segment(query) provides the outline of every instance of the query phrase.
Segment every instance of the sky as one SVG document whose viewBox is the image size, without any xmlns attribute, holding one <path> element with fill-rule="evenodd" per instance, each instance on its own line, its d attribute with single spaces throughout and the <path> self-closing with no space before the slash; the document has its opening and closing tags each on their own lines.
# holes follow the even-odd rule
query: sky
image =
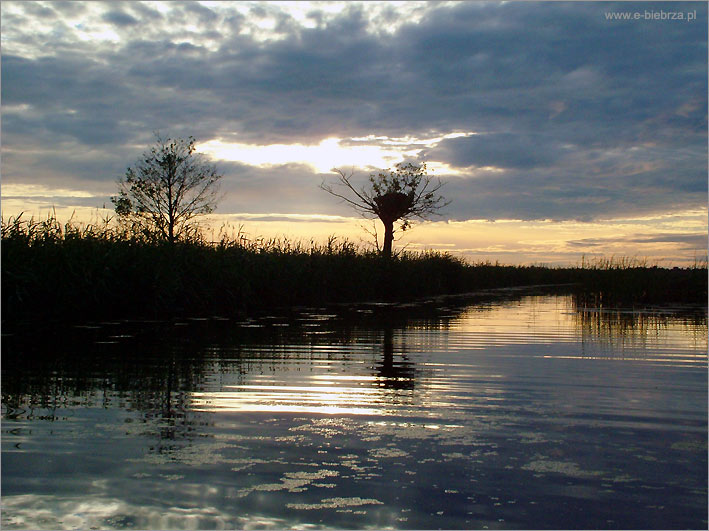
<svg viewBox="0 0 709 531">
<path fill-rule="evenodd" d="M 1 3 L 2 216 L 44 217 L 53 210 L 60 218 L 90 221 L 109 214 L 118 179 L 154 143 L 156 130 L 164 136 L 197 138 L 198 147 L 220 170 L 222 198 L 210 222 L 215 231 L 224 224 L 255 239 L 277 237 L 322 241 L 330 234 L 366 244 L 373 225 L 317 186 L 335 180 L 334 167 L 354 172 L 356 183 L 401 161 L 426 162 L 429 174 L 445 183 L 440 192 L 452 202 L 436 217 L 414 225 L 394 246 L 410 250 L 439 249 L 477 261 L 571 265 L 600 256 L 646 259 L 663 266 L 690 265 L 707 253 L 707 2 L 47 2 L 5 1 Z"/>
</svg>

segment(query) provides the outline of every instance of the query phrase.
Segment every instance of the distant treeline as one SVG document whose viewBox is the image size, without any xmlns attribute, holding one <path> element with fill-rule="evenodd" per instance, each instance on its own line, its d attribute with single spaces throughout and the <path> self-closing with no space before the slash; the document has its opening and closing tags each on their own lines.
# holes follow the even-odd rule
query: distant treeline
<svg viewBox="0 0 709 531">
<path fill-rule="evenodd" d="M 421 297 L 472 292 L 483 289 L 545 284 L 573 284 L 572 290 L 589 306 L 703 303 L 707 301 L 707 262 L 687 268 L 661 269 L 631 260 L 602 260 L 574 267 L 510 266 L 487 263 L 471 264 L 455 256 L 439 252 L 402 252 L 390 258 L 334 237 L 324 244 L 295 242 L 284 239 L 257 242 L 245 240 L 240 234 L 211 243 L 198 236 L 179 242 L 152 241 L 106 223 L 91 225 L 60 224 L 53 218 L 40 222 L 18 218 L 2 223 L 2 321 L 44 319 L 72 321 L 119 318 L 163 318 L 173 316 L 233 316 L 277 307 L 324 305 L 330 303 L 372 301 L 407 301 Z"/>
</svg>

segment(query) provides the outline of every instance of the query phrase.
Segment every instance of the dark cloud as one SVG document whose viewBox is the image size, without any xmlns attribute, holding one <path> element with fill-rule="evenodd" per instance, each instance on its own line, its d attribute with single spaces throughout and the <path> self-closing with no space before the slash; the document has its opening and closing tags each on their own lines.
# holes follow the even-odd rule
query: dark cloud
<svg viewBox="0 0 709 531">
<path fill-rule="evenodd" d="M 668 233 L 670 234 L 650 235 L 644 235 L 635 237 L 628 240 L 628 241 L 636 243 L 657 243 L 678 242 L 682 242 L 694 247 L 699 247 L 707 245 L 707 233 L 690 233 L 680 234 Z"/>
<path fill-rule="evenodd" d="M 530 168 L 547 166 L 556 161 L 563 153 L 563 149 L 559 146 L 553 145 L 546 139 L 542 138 L 538 135 L 532 136 L 509 133 L 490 133 L 471 136 L 447 139 L 441 142 L 433 149 L 423 151 L 421 156 L 433 160 L 446 161 L 452 165 L 461 168 L 492 166 L 504 168 Z"/>
<path fill-rule="evenodd" d="M 218 20 L 219 16 L 213 11 L 207 7 L 195 2 L 186 2 L 179 4 L 183 7 L 184 11 L 188 18 L 195 20 L 203 24 L 209 24 Z"/>
<path fill-rule="evenodd" d="M 277 222 L 300 223 L 310 223 L 315 219 L 308 217 L 301 217 L 282 215 L 271 215 L 269 216 L 242 216 L 242 219 L 245 219 L 251 222 Z M 323 218 L 317 218 L 316 220 L 320 223 L 341 223 L 346 220 L 341 219 Z"/>
<path fill-rule="evenodd" d="M 568 241 L 567 245 L 574 247 L 584 248 L 593 247 L 606 247 L 610 244 L 619 243 L 621 244 L 630 243 L 651 244 L 656 243 L 681 243 L 685 249 L 700 249 L 707 246 L 707 233 L 666 233 L 649 235 L 637 234 L 626 237 L 610 238 L 587 238 L 579 240 Z"/>
<path fill-rule="evenodd" d="M 138 20 L 130 15 L 127 14 L 121 11 L 110 11 L 102 15 L 102 19 L 105 21 L 120 27 L 129 26 L 138 24 Z"/>
<path fill-rule="evenodd" d="M 138 3 L 132 2 L 125 4 L 135 16 L 138 19 L 143 23 L 150 22 L 154 24 L 160 21 L 164 16 L 157 10 L 144 3 Z"/>
<path fill-rule="evenodd" d="M 35 16 L 39 18 L 56 18 L 56 12 L 49 7 L 45 6 L 32 2 L 27 2 L 23 7 L 26 13 Z"/>
<path fill-rule="evenodd" d="M 192 2 L 166 4 L 164 14 L 143 3 L 109 3 L 53 2 L 44 10 L 31 3 L 3 18 L 2 97 L 3 111 L 4 177 L 31 183 L 48 172 L 46 156 L 26 157 L 10 151 L 31 145 L 35 154 L 61 143 L 83 152 L 84 171 L 71 156 L 56 157 L 54 167 L 59 176 L 74 172 L 84 183 L 95 182 L 98 190 L 116 178 L 114 165 L 101 170 L 101 161 L 115 161 L 115 154 L 137 153 L 124 161 L 129 165 L 158 129 L 170 135 L 259 143 L 317 143 L 325 137 L 378 136 L 427 138 L 456 131 L 480 133 L 472 136 L 446 139 L 430 149 L 411 143 L 426 158 L 456 167 L 462 175 L 450 176 L 445 191 L 454 201 L 446 212 L 450 218 L 585 219 L 706 206 L 707 136 L 707 5 L 702 3 L 479 3 L 427 4 L 421 21 L 406 22 L 403 4 L 389 4 L 373 24 L 400 24 L 394 33 L 375 28 L 368 17 L 369 4 L 354 4 L 333 17 L 316 9 L 308 15 L 316 27 L 304 27 L 274 4 L 262 4 L 243 14 L 230 2 L 213 8 Z M 306 167 L 260 168 L 224 163 L 228 192 L 222 210 L 246 207 L 246 211 L 346 213 L 346 209 L 316 194 L 321 177 Z M 605 12 L 658 10 L 698 12 L 697 22 L 607 20 Z M 120 38 L 119 42 L 84 42 L 72 36 L 72 16 L 93 29 L 98 22 L 108 22 Z M 261 40 L 248 32 L 267 17 L 274 17 L 273 40 Z M 60 20 L 49 30 L 35 31 L 33 23 L 51 21 L 54 12 Z M 501 168 L 502 172 L 479 171 L 486 166 Z"/>
<path fill-rule="evenodd" d="M 74 16 L 79 15 L 85 13 L 87 8 L 86 4 L 82 2 L 78 2 L 71 0 L 60 0 L 52 2 L 52 8 L 61 13 L 65 15 L 69 15 Z"/>
</svg>

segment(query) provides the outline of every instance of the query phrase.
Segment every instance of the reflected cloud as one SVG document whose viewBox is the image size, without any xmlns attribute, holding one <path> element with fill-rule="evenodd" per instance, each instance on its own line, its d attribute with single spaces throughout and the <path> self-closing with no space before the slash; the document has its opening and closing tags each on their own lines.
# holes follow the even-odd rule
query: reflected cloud
<svg viewBox="0 0 709 531">
<path fill-rule="evenodd" d="M 235 516 L 214 507 L 173 507 L 137 505 L 118 498 L 98 495 L 77 497 L 65 497 L 52 495 L 3 495 L 2 528 L 7 529 L 113 529 L 126 527 L 141 529 L 279 529 L 306 529 L 311 526 L 299 527 L 281 518 L 255 515 L 243 516 Z"/>
</svg>

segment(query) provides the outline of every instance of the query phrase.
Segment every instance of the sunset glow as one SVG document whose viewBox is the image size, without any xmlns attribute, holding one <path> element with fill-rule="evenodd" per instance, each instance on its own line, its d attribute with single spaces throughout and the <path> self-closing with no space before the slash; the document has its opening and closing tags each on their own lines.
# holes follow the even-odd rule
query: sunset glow
<svg viewBox="0 0 709 531">
<path fill-rule="evenodd" d="M 367 245 L 374 242 L 364 229 L 382 231 L 318 187 L 335 179 L 334 168 L 351 173 L 356 187 L 366 185 L 368 176 L 404 161 L 426 163 L 429 176 L 446 184 L 440 191 L 451 204 L 427 222 L 418 222 L 394 244 L 411 250 L 440 249 L 472 259 L 496 262 L 573 264 L 588 256 L 646 257 L 651 263 L 682 265 L 701 260 L 707 253 L 706 44 L 706 5 L 696 4 L 698 18 L 681 24 L 651 20 L 633 21 L 606 17 L 604 4 L 580 3 L 567 10 L 562 4 L 447 2 L 79 2 L 68 3 L 4 1 L 2 22 L 3 216 L 42 219 L 51 215 L 86 223 L 111 217 L 116 182 L 153 142 L 152 132 L 197 140 L 197 147 L 223 174 L 218 210 L 202 224 L 216 232 L 223 223 L 234 224 L 256 239 L 283 237 L 323 241 L 334 235 Z"/>
</svg>

